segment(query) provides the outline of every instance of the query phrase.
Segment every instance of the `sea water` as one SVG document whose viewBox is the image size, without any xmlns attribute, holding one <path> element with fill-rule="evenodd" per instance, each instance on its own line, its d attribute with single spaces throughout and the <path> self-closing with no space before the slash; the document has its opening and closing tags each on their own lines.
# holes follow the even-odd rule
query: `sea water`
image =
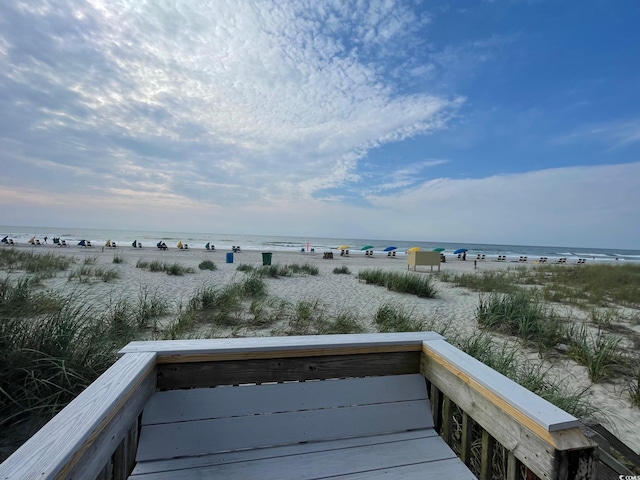
<svg viewBox="0 0 640 480">
<path fill-rule="evenodd" d="M 521 256 L 527 256 L 530 261 L 542 257 L 547 257 L 550 262 L 558 258 L 565 257 L 570 261 L 580 258 L 598 262 L 640 262 L 640 250 L 593 248 L 585 248 L 566 246 L 548 246 L 459 243 L 446 242 L 367 239 L 250 235 L 193 232 L 104 230 L 78 228 L 51 227 L 0 226 L 0 238 L 7 236 L 19 244 L 26 245 L 33 236 L 41 242 L 47 237 L 47 245 L 53 245 L 53 238 L 58 237 L 69 245 L 74 246 L 82 240 L 88 240 L 96 247 L 101 247 L 108 241 L 115 242 L 120 247 L 130 247 L 134 241 L 148 248 L 156 248 L 156 244 L 161 241 L 171 248 L 175 248 L 178 243 L 187 244 L 190 249 L 204 249 L 207 242 L 218 250 L 231 250 L 234 245 L 244 250 L 263 251 L 267 252 L 272 251 L 309 252 L 313 249 L 317 253 L 334 250 L 340 245 L 348 245 L 351 254 L 365 253 L 360 251 L 361 247 L 372 246 L 376 255 L 384 254 L 385 247 L 397 247 L 395 255 L 405 255 L 406 250 L 412 247 L 419 247 L 423 250 L 432 250 L 436 248 L 444 248 L 443 255 L 452 255 L 455 250 L 462 248 L 467 249 L 467 260 L 474 260 L 478 254 L 485 255 L 487 259 L 494 259 L 499 255 L 506 255 L 508 260 L 516 260 Z"/>
</svg>

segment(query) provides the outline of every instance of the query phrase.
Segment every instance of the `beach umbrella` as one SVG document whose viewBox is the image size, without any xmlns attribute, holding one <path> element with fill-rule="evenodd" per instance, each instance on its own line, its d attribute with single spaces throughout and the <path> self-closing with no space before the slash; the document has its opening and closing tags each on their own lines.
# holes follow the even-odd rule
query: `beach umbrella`
<svg viewBox="0 0 640 480">
<path fill-rule="evenodd" d="M 370 245 L 367 245 L 365 246 L 360 249 L 361 251 L 366 250 L 372 250 L 374 247 Z"/>
<path fill-rule="evenodd" d="M 446 249 L 442 247 L 438 247 L 433 249 L 434 252 L 441 252 L 445 250 L 446 250 Z"/>
<path fill-rule="evenodd" d="M 350 249 L 350 246 L 348 245 L 341 245 L 337 247 L 337 250 L 345 250 Z"/>
<path fill-rule="evenodd" d="M 407 252 L 419 251 L 422 248 L 418 247 L 412 247 L 408 249 Z"/>
<path fill-rule="evenodd" d="M 2 238 L 1 242 L 4 243 L 8 243 L 8 236 L 4 236 L 6 237 Z"/>
<path fill-rule="evenodd" d="M 79 242 L 78 243 L 79 246 L 86 246 L 86 240 L 82 239 L 84 240 L 82 240 Z"/>
<path fill-rule="evenodd" d="M 385 248 L 384 251 L 387 252 L 397 249 L 397 247 L 395 246 L 389 246 Z"/>
<path fill-rule="evenodd" d="M 465 248 L 460 248 L 456 250 L 452 253 L 455 254 L 457 254 L 466 252 L 469 250 Z"/>
<path fill-rule="evenodd" d="M 132 247 L 137 247 L 137 240 L 134 240 L 132 243 Z"/>
<path fill-rule="evenodd" d="M 31 238 L 28 242 L 30 244 L 35 244 L 35 236 Z"/>
</svg>

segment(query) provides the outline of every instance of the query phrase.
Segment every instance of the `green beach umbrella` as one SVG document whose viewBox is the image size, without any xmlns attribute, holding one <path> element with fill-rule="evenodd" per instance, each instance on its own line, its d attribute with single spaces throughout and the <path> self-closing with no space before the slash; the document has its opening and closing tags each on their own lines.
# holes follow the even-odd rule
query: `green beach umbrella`
<svg viewBox="0 0 640 480">
<path fill-rule="evenodd" d="M 438 247 L 433 249 L 434 252 L 441 252 L 447 249 L 440 247 Z"/>
<path fill-rule="evenodd" d="M 364 250 L 372 250 L 374 247 L 370 245 L 367 245 L 365 246 L 360 249 L 361 251 Z"/>
</svg>

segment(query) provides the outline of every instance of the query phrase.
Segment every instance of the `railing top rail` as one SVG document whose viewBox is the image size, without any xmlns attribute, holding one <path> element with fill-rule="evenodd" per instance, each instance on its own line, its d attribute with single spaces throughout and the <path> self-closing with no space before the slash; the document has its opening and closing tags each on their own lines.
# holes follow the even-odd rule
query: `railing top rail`
<svg viewBox="0 0 640 480">
<path fill-rule="evenodd" d="M 440 364 L 475 390 L 533 431 L 539 433 L 544 437 L 546 432 L 555 432 L 580 426 L 578 419 L 496 371 L 445 341 L 432 341 L 424 341 L 423 352 L 431 359 Z"/>
<path fill-rule="evenodd" d="M 408 332 L 404 333 L 370 334 L 320 335 L 285 337 L 265 337 L 155 341 L 138 341 L 129 343 L 118 353 L 122 355 L 135 352 L 152 352 L 157 354 L 159 363 L 166 362 L 169 358 L 173 361 L 180 361 L 180 357 L 185 357 L 182 361 L 192 361 L 203 360 L 208 357 L 218 359 L 283 355 L 292 356 L 302 356 L 358 353 L 382 351 L 421 350 L 424 341 L 444 338 L 435 332 Z"/>
<path fill-rule="evenodd" d="M 147 376 L 155 366 L 155 353 L 138 353 L 124 356 L 113 365 L 5 461 L 0 466 L 0 479 L 5 480 L 21 478 L 63 478 L 90 446 L 92 439 L 96 437 L 97 433 L 108 425 L 118 413 L 119 406 L 123 404 L 132 392 Z"/>
</svg>

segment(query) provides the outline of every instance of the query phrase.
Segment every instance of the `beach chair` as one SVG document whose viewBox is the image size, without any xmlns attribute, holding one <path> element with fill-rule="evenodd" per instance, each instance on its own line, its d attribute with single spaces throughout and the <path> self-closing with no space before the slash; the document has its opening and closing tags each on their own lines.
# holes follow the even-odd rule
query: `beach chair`
<svg viewBox="0 0 640 480">
<path fill-rule="evenodd" d="M 86 246 L 88 247 L 92 247 L 92 245 L 90 241 L 88 239 L 86 242 Z"/>
<path fill-rule="evenodd" d="M 528 257 L 527 256 L 520 256 L 518 262 L 521 263 L 526 263 L 528 259 Z"/>
<path fill-rule="evenodd" d="M 556 264 L 566 264 L 566 259 L 567 261 L 566 257 L 561 257 L 563 258 L 559 258 L 556 262 Z"/>
<path fill-rule="evenodd" d="M 586 259 L 582 258 L 579 258 L 576 262 L 575 264 L 577 265 L 584 264 L 586 263 Z"/>
</svg>

